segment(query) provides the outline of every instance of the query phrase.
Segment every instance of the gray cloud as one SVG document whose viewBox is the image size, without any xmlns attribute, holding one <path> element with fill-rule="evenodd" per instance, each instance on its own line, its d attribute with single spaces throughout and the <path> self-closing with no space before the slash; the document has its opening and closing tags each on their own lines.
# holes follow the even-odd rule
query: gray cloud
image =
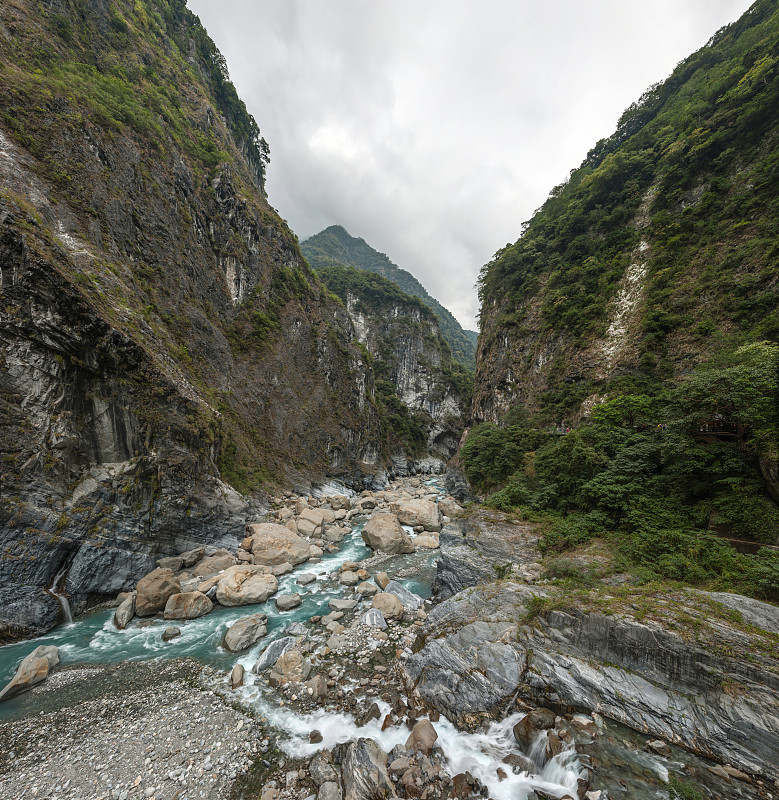
<svg viewBox="0 0 779 800">
<path fill-rule="evenodd" d="M 681 59 L 705 43 L 718 28 L 734 20 L 750 6 L 749 0 L 526 0 L 326 0 L 188 0 L 227 59 L 233 81 L 271 146 L 268 198 L 302 240 L 331 224 L 340 224 L 413 273 L 467 327 L 474 328 L 478 304 L 474 284 L 479 271 L 497 249 L 519 237 L 520 226 L 597 141 L 612 132 L 622 111 L 653 82 L 664 79 Z"/>
</svg>

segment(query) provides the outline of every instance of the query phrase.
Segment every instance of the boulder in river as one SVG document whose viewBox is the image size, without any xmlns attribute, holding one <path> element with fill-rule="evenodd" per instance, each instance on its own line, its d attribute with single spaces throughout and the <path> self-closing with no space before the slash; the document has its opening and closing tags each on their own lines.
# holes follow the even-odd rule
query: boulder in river
<svg viewBox="0 0 779 800">
<path fill-rule="evenodd" d="M 213 607 L 213 603 L 206 595 L 196 591 L 182 593 L 171 595 L 167 600 L 164 611 L 164 618 L 168 620 L 178 620 L 182 619 L 186 620 L 198 618 L 210 612 Z"/>
<path fill-rule="evenodd" d="M 406 554 L 414 552 L 414 546 L 410 538 L 394 514 L 386 513 L 379 513 L 372 517 L 364 526 L 361 535 L 366 545 L 373 550 L 390 554 Z"/>
<path fill-rule="evenodd" d="M 252 553 L 254 557 L 255 564 L 262 564 L 272 566 L 288 562 L 295 566 L 308 560 L 310 556 L 310 544 L 304 539 L 283 526 L 272 523 L 256 523 L 247 526 L 247 531 L 252 539 Z"/>
<path fill-rule="evenodd" d="M 554 727 L 556 716 L 551 710 L 542 707 L 532 709 L 514 726 L 513 731 L 515 739 L 522 749 L 528 751 L 540 732 Z"/>
<path fill-rule="evenodd" d="M 307 508 L 301 513 L 296 522 L 298 531 L 301 535 L 310 537 L 315 535 L 318 529 L 320 534 L 324 520 L 324 512 L 318 508 Z"/>
<path fill-rule="evenodd" d="M 248 649 L 267 634 L 267 617 L 263 612 L 239 618 L 226 632 L 222 643 L 223 647 L 231 652 L 238 652 Z"/>
<path fill-rule="evenodd" d="M 300 606 L 302 602 L 301 595 L 298 593 L 289 594 L 279 595 L 275 600 L 278 611 L 288 611 Z"/>
<path fill-rule="evenodd" d="M 424 599 L 412 592 L 397 581 L 391 580 L 386 586 L 384 590 L 397 596 L 401 601 L 405 607 L 415 611 L 424 604 Z"/>
<path fill-rule="evenodd" d="M 235 563 L 236 559 L 229 554 L 223 553 L 218 553 L 200 560 L 195 567 L 192 574 L 199 577 L 205 577 L 214 575 L 226 569 Z"/>
<path fill-rule="evenodd" d="M 397 796 L 392 782 L 387 772 L 387 753 L 372 739 L 361 738 L 349 744 L 341 768 L 344 792 L 344 800 L 364 800 L 364 798 L 393 798 Z"/>
<path fill-rule="evenodd" d="M 356 591 L 360 594 L 367 597 L 371 597 L 378 593 L 379 589 L 377 585 L 371 582 L 367 581 L 363 581 L 356 587 Z"/>
<path fill-rule="evenodd" d="M 28 690 L 46 679 L 52 667 L 59 665 L 59 649 L 55 646 L 38 646 L 23 659 L 10 682 L 0 692 L 0 701 L 8 699 Z"/>
<path fill-rule="evenodd" d="M 136 587 L 136 604 L 135 613 L 139 616 L 151 616 L 163 610 L 169 597 L 174 594 L 179 594 L 181 589 L 179 580 L 170 569 L 157 568 L 139 580 Z"/>
<path fill-rule="evenodd" d="M 176 638 L 181 635 L 181 631 L 179 627 L 171 626 L 166 628 L 163 632 L 161 639 L 166 642 L 170 641 Z"/>
<path fill-rule="evenodd" d="M 404 608 L 403 604 L 399 598 L 394 593 L 383 592 L 374 596 L 372 603 L 372 607 L 379 610 L 386 619 L 399 619 L 403 616 Z"/>
<path fill-rule="evenodd" d="M 271 686 L 281 686 L 291 682 L 304 682 L 308 677 L 311 671 L 311 664 L 305 657 L 300 648 L 295 647 L 288 650 L 278 658 L 269 675 L 268 681 Z"/>
<path fill-rule="evenodd" d="M 253 672 L 258 674 L 263 671 L 274 666 L 277 660 L 288 650 L 294 647 L 297 641 L 294 636 L 287 636 L 276 640 L 271 643 L 264 649 L 259 658 L 252 668 Z"/>
<path fill-rule="evenodd" d="M 400 504 L 396 515 L 400 523 L 414 527 L 421 526 L 425 531 L 436 532 L 441 531 L 441 512 L 438 504 L 432 500 L 418 499 L 413 499 Z"/>
<path fill-rule="evenodd" d="M 432 723 L 427 719 L 423 719 L 415 724 L 409 737 L 405 745 L 406 750 L 416 750 L 421 752 L 426 756 L 430 754 L 438 736 Z"/>
<path fill-rule="evenodd" d="M 231 688 L 235 689 L 243 685 L 244 676 L 245 672 L 244 667 L 240 664 L 236 664 L 233 669 L 231 673 Z"/>
<path fill-rule="evenodd" d="M 231 607 L 249 605 L 263 602 L 276 592 L 278 588 L 278 580 L 261 566 L 255 565 L 236 565 L 227 569 L 217 584 L 216 593 L 216 599 L 221 605 Z"/>
<path fill-rule="evenodd" d="M 114 623 L 117 629 L 124 630 L 135 615 L 136 594 L 133 592 L 127 595 L 116 609 L 114 615 Z"/>
</svg>

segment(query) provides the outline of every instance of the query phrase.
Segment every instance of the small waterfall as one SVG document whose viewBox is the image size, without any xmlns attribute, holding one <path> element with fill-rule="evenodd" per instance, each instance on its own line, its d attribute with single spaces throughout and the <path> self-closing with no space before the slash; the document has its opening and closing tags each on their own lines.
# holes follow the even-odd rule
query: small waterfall
<svg viewBox="0 0 779 800">
<path fill-rule="evenodd" d="M 50 588 L 45 590 L 50 594 L 56 598 L 60 604 L 63 614 L 65 624 L 73 624 L 73 618 L 68 598 L 63 591 L 63 587 L 67 572 L 67 565 L 64 564 L 55 577 Z"/>
</svg>

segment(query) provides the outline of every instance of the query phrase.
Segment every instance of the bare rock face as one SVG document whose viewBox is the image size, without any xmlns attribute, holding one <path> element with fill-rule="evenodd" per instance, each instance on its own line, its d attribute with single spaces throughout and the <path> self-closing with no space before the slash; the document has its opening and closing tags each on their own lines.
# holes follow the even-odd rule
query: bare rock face
<svg viewBox="0 0 779 800">
<path fill-rule="evenodd" d="M 484 588 L 472 587 L 432 608 L 421 632 L 427 644 L 407 659 L 405 671 L 427 703 L 453 717 L 491 708 L 520 692 L 526 701 L 537 705 L 551 700 L 564 706 L 592 709 L 643 733 L 678 743 L 725 764 L 737 764 L 744 770 L 772 781 L 779 779 L 776 755 L 779 749 L 779 661 L 775 648 L 775 630 L 779 629 L 779 607 L 732 595 L 720 607 L 709 593 L 694 591 L 668 592 L 666 596 L 654 597 L 646 618 L 634 619 L 630 606 L 618 605 L 608 615 L 581 607 L 543 612 L 534 626 L 521 622 L 537 598 L 559 596 L 554 589 L 508 581 Z M 553 723 L 552 713 L 541 710 L 519 722 L 514 734 L 521 743 L 531 742 L 535 731 Z M 684 635 L 694 624 L 696 639 Z M 741 622 L 731 613 L 738 605 Z"/>
<path fill-rule="evenodd" d="M 193 619 L 198 618 L 210 612 L 213 607 L 213 603 L 206 595 L 196 591 L 174 594 L 169 597 L 165 605 L 164 614 L 164 619 Z"/>
<path fill-rule="evenodd" d="M 421 526 L 428 532 L 440 532 L 442 525 L 441 512 L 437 503 L 431 500 L 419 499 L 413 499 L 400 504 L 397 513 L 397 517 L 400 523 L 414 527 Z"/>
<path fill-rule="evenodd" d="M 157 568 L 137 582 L 136 590 L 136 604 L 135 613 L 139 616 L 151 616 L 163 610 L 170 596 L 182 592 L 179 580 L 170 569 Z"/>
<path fill-rule="evenodd" d="M 364 526 L 361 535 L 366 545 L 374 550 L 391 554 L 406 554 L 414 552 L 414 546 L 409 536 L 402 528 L 398 519 L 394 514 L 386 513 L 380 513 L 372 517 Z"/>
<path fill-rule="evenodd" d="M 235 564 L 235 558 L 227 553 L 221 553 L 201 559 L 196 565 L 192 573 L 196 577 L 204 577 L 216 574 Z"/>
<path fill-rule="evenodd" d="M 260 565 L 237 565 L 227 569 L 217 584 L 216 593 L 216 599 L 222 605 L 230 607 L 254 604 L 263 602 L 278 590 L 278 579 Z"/>
<path fill-rule="evenodd" d="M 310 544 L 304 539 L 283 526 L 272 523 L 258 523 L 247 526 L 247 531 L 252 539 L 252 552 L 256 565 L 276 566 L 286 562 L 296 566 L 308 560 L 310 551 Z"/>
<path fill-rule="evenodd" d="M 46 679 L 51 668 L 59 664 L 59 648 L 52 646 L 39 646 L 23 659 L 12 679 L 0 693 L 0 701 L 13 697 L 31 688 Z"/>
<path fill-rule="evenodd" d="M 363 800 L 368 797 L 374 800 L 397 797 L 393 784 L 387 772 L 387 755 L 373 739 L 361 738 L 349 745 L 341 767 L 344 796 L 344 800 Z"/>
<path fill-rule="evenodd" d="M 374 596 L 372 603 L 372 608 L 377 609 L 382 613 L 385 619 L 399 619 L 403 616 L 404 608 L 403 604 L 399 598 L 395 594 L 387 592 L 382 592 Z"/>
<path fill-rule="evenodd" d="M 267 617 L 264 612 L 240 618 L 226 631 L 222 643 L 223 647 L 231 652 L 241 652 L 251 647 L 267 634 Z"/>
</svg>

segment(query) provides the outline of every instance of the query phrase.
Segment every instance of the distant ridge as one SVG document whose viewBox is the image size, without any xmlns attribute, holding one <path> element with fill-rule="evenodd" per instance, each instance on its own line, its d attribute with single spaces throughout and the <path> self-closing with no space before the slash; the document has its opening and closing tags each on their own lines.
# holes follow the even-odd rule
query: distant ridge
<svg viewBox="0 0 779 800">
<path fill-rule="evenodd" d="M 430 307 L 438 319 L 442 335 L 451 349 L 454 360 L 471 370 L 474 370 L 477 333 L 463 329 L 451 313 L 426 291 L 424 287 L 412 274 L 396 265 L 383 253 L 377 251 L 360 238 L 352 237 L 341 225 L 332 225 L 301 243 L 301 249 L 313 270 L 317 270 L 339 265 L 344 265 L 378 274 L 397 284 L 405 293 L 419 298 Z"/>
</svg>

